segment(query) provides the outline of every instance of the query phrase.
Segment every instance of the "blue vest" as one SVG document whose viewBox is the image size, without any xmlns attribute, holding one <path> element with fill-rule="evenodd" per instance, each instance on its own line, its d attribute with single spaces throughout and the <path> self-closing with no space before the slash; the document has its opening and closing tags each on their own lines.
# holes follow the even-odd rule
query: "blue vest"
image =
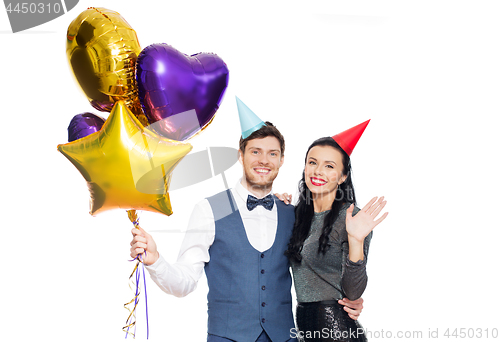
<svg viewBox="0 0 500 342">
<path fill-rule="evenodd" d="M 249 243 L 242 220 L 231 193 L 227 190 L 209 198 L 215 221 L 215 239 L 209 250 L 210 261 L 204 266 L 209 288 L 208 297 L 208 333 L 227 338 L 240 342 L 254 342 L 264 329 L 273 342 L 283 342 L 290 339 L 290 329 L 294 328 L 292 309 L 291 282 L 288 259 L 284 254 L 291 236 L 294 220 L 294 207 L 276 200 L 278 219 L 277 231 L 273 245 L 262 253 L 258 251 Z"/>
</svg>

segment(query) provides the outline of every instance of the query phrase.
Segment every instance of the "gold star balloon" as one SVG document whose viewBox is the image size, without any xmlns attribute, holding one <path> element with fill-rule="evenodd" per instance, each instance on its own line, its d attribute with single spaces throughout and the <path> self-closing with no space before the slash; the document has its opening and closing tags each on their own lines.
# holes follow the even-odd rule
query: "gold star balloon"
<svg viewBox="0 0 500 342">
<path fill-rule="evenodd" d="M 170 215 L 172 211 L 169 195 L 167 191 L 171 172 L 184 156 L 188 154 L 192 148 L 191 144 L 176 141 L 163 137 L 144 127 L 121 100 L 114 106 L 107 120 L 99 131 L 69 143 L 58 145 L 58 149 L 80 172 L 87 182 L 90 193 L 90 214 L 94 216 L 101 212 L 115 208 L 145 210 Z"/>
</svg>

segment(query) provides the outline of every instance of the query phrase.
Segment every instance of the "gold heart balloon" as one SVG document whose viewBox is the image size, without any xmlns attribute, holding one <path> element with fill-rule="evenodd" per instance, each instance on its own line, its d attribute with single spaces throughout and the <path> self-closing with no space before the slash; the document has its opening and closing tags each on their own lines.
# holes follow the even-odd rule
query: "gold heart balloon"
<svg viewBox="0 0 500 342">
<path fill-rule="evenodd" d="M 139 99 L 135 76 L 135 65 L 139 54 L 141 50 L 136 33 L 120 14 L 114 11 L 103 8 L 90 7 L 79 15 L 68 27 L 66 50 L 69 64 L 78 83 L 93 107 L 101 111 L 110 112 L 116 101 L 123 101 L 141 122 L 146 127 L 148 122 L 142 110 Z"/>
<path fill-rule="evenodd" d="M 90 214 L 94 215 L 106 210 L 117 208 L 144 210 L 170 215 L 172 210 L 168 192 L 168 187 L 171 172 L 184 156 L 188 154 L 192 148 L 191 144 L 176 141 L 163 137 L 144 127 L 128 109 L 124 102 L 119 101 L 114 106 L 107 120 L 99 131 L 69 143 L 58 145 L 58 150 L 72 162 L 86 180 L 91 194 L 90 207 Z"/>
</svg>

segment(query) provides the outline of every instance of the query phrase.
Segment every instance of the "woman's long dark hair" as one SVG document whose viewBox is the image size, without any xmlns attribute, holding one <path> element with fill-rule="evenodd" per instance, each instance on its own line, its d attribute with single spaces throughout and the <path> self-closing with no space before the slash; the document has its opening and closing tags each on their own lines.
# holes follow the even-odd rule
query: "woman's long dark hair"
<svg viewBox="0 0 500 342">
<path fill-rule="evenodd" d="M 306 162 L 309 151 L 316 146 L 330 146 L 342 153 L 343 175 L 347 175 L 345 181 L 338 187 L 335 198 L 330 211 L 325 217 L 321 235 L 319 241 L 318 254 L 321 253 L 325 254 L 329 247 L 329 237 L 335 221 L 343 204 L 347 202 L 356 204 L 355 194 L 352 182 L 350 159 L 346 152 L 330 137 L 326 137 L 315 140 L 309 147 L 306 154 Z M 299 200 L 295 208 L 295 222 L 291 239 L 288 245 L 288 249 L 285 253 L 291 260 L 301 262 L 302 257 L 301 254 L 304 242 L 309 234 L 314 213 L 314 208 L 311 194 L 305 182 L 305 174 L 303 170 L 302 178 L 299 182 Z"/>
</svg>

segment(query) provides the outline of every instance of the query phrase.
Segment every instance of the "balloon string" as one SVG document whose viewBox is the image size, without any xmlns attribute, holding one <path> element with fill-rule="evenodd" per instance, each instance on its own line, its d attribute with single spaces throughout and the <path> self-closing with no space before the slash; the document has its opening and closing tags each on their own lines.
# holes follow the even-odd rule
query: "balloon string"
<svg viewBox="0 0 500 342">
<path fill-rule="evenodd" d="M 136 316 L 135 314 L 138 301 L 138 296 L 140 292 L 136 286 L 136 288 L 135 295 L 133 299 L 127 303 L 124 304 L 124 306 L 129 312 L 129 314 L 126 321 L 126 325 L 121 329 L 126 333 L 125 337 L 126 339 L 129 333 L 131 334 L 134 339 L 135 337 L 135 330 Z M 137 270 L 138 272 L 138 268 L 139 260 L 136 265 L 129 278 L 129 288 L 133 291 L 131 284 L 132 278 L 134 275 Z M 132 327 L 134 327 L 134 333 L 133 333 L 128 330 Z M 134 304 L 133 308 L 128 307 L 133 303 L 135 303 Z"/>
<path fill-rule="evenodd" d="M 143 260 L 143 254 L 137 256 L 133 259 L 128 261 L 137 261 L 135 266 L 132 272 L 129 277 L 129 287 L 135 294 L 134 298 L 123 306 L 129 311 L 129 315 L 126 321 L 126 325 L 121 329 L 126 332 L 125 339 L 130 333 L 135 340 L 136 324 L 136 309 L 139 301 L 140 291 L 140 283 L 141 271 L 139 265 L 142 264 L 142 269 L 144 289 L 146 312 L 147 338 L 149 340 L 149 330 L 147 296 L 146 285 L 145 270 Z M 139 219 L 136 210 L 127 210 L 128 217 L 137 229 L 139 229 Z M 131 327 L 134 327 L 134 331 L 133 333 L 129 331 Z M 134 302 L 133 309 L 128 307 Z M 135 291 L 132 287 L 132 283 L 135 287 Z M 147 255 L 145 250 L 144 257 Z M 134 283 L 133 277 L 136 279 Z"/>
<path fill-rule="evenodd" d="M 147 334 L 147 339 L 149 339 L 149 335 L 148 310 L 148 306 L 146 284 L 145 272 L 144 267 L 144 263 L 142 263 L 143 273 L 143 280 L 144 288 L 145 300 L 146 316 Z M 145 254 L 147 253 L 145 252 L 144 252 Z"/>
</svg>

